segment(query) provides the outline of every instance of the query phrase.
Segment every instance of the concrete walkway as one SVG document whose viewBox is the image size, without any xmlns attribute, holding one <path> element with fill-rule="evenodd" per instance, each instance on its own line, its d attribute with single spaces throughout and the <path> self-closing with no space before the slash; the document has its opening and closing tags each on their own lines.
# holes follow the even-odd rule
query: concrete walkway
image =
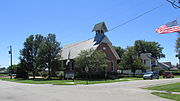
<svg viewBox="0 0 180 101">
<path fill-rule="evenodd" d="M 66 86 L 59 85 L 39 84 L 38 85 L 34 84 L 26 84 L 3 81 L 0 81 L 0 101 L 171 101 L 171 100 L 166 99 L 150 94 L 153 91 L 149 90 L 143 89 L 140 88 L 151 86 L 180 82 L 180 78 L 173 78 L 175 79 L 170 79 L 150 80 L 128 81 L 116 83 L 104 84 L 86 85 Z"/>
<path fill-rule="evenodd" d="M 163 91 L 153 90 L 149 90 L 152 92 L 157 92 L 162 93 L 175 94 L 180 95 L 180 92 L 175 92 Z"/>
</svg>

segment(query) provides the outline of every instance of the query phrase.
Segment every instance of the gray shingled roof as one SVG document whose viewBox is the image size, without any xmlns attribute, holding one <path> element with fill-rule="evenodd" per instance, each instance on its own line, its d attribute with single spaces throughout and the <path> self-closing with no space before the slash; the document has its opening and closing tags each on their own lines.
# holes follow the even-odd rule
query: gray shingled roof
<svg viewBox="0 0 180 101">
<path fill-rule="evenodd" d="M 168 65 L 162 62 L 158 62 L 158 66 L 166 70 L 169 70 L 171 67 Z"/>
<path fill-rule="evenodd" d="M 61 56 L 63 60 L 72 59 L 76 58 L 82 50 L 87 50 L 93 48 L 94 50 L 98 47 L 98 43 L 97 45 L 93 45 L 97 42 L 94 42 L 94 38 L 80 42 L 70 44 L 63 46 Z"/>
<path fill-rule="evenodd" d="M 102 22 L 97 24 L 96 24 L 93 29 L 92 31 L 103 30 L 104 32 L 108 32 L 108 30 L 104 22 Z"/>
<path fill-rule="evenodd" d="M 61 58 L 62 56 L 61 60 L 73 59 L 77 57 L 78 55 L 79 57 L 80 52 L 84 50 L 87 50 L 92 48 L 92 49 L 96 50 L 96 48 L 101 44 L 99 43 L 100 44 L 95 44 L 96 42 L 95 43 L 94 38 L 93 38 L 91 39 L 90 39 L 80 42 L 70 44 L 63 46 L 61 52 L 60 51 L 61 55 Z M 114 48 L 113 48 L 111 43 L 107 37 L 105 37 L 101 42 L 107 43 L 110 48 L 117 59 L 120 59 Z"/>
</svg>

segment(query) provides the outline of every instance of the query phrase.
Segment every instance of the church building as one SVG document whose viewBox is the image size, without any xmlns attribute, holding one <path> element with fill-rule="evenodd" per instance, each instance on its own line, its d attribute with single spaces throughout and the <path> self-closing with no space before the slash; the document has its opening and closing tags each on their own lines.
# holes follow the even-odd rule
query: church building
<svg viewBox="0 0 180 101">
<path fill-rule="evenodd" d="M 95 25 L 92 31 L 96 33 L 95 34 L 94 38 L 93 38 L 79 42 L 74 43 L 66 45 L 63 46 L 61 52 L 61 60 L 63 60 L 64 66 L 67 72 L 68 71 L 73 71 L 77 72 L 75 68 L 73 67 L 75 66 L 74 63 L 75 62 L 74 59 L 79 56 L 79 55 L 81 51 L 90 49 L 99 50 L 103 51 L 106 55 L 109 62 L 107 64 L 107 72 L 117 72 L 118 68 L 117 60 L 119 60 L 120 59 L 117 53 L 113 47 L 112 44 L 108 38 L 105 34 L 108 30 L 104 22 L 102 22 Z"/>
</svg>

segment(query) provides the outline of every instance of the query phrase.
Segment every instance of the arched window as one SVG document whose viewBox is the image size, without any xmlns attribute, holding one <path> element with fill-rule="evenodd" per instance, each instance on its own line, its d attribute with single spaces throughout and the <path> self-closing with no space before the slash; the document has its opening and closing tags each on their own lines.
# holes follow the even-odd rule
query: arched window
<svg viewBox="0 0 180 101">
<path fill-rule="evenodd" d="M 114 61 L 111 61 L 111 70 L 114 71 L 115 71 L 114 65 Z"/>
</svg>

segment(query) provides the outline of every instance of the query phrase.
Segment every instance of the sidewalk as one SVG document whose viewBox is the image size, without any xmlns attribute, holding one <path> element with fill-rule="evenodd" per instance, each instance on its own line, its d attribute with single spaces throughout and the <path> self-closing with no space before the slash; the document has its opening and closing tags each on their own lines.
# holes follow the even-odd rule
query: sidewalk
<svg viewBox="0 0 180 101">
<path fill-rule="evenodd" d="M 154 92 L 164 93 L 171 94 L 175 94 L 180 95 L 180 92 L 176 92 L 164 91 L 152 90 L 149 91 Z"/>
</svg>

